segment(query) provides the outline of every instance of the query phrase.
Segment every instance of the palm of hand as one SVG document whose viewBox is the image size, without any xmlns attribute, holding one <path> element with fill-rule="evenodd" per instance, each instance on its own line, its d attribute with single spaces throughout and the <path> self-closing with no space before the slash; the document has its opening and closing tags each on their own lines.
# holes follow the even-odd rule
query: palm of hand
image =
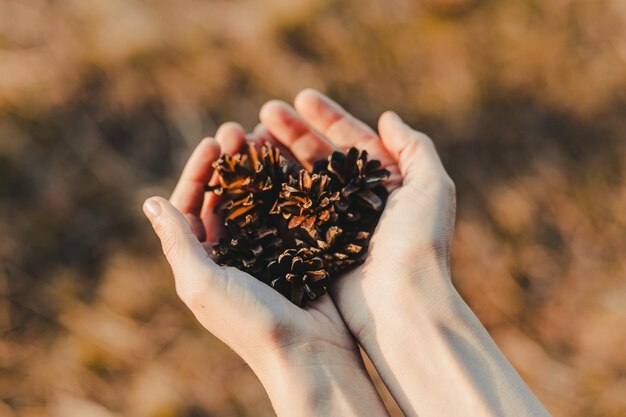
<svg viewBox="0 0 626 417">
<path fill-rule="evenodd" d="M 418 277 L 420 273 L 432 268 L 448 268 L 449 248 L 455 208 L 453 188 L 446 185 L 444 180 L 444 185 L 440 182 L 424 183 L 422 187 L 417 188 L 412 185 L 403 185 L 396 188 L 389 195 L 386 206 L 370 242 L 368 254 L 365 263 L 348 272 L 337 280 L 332 294 L 347 324 L 358 340 L 364 329 L 371 325 L 368 312 L 357 306 L 365 304 L 373 308 L 378 304 L 385 305 L 394 305 L 394 300 L 403 287 L 398 285 L 403 277 Z"/>
<path fill-rule="evenodd" d="M 325 296 L 303 308 L 299 308 L 273 289 L 250 275 L 236 268 L 227 267 L 223 269 L 227 286 L 224 291 L 227 295 L 227 305 L 222 309 L 225 331 L 230 336 L 224 341 L 237 351 L 241 350 L 242 356 L 246 357 L 248 348 L 254 341 L 279 347 L 283 350 L 309 343 L 325 343 L 348 350 L 357 351 L 354 341 L 331 299 Z M 222 331 L 210 328 L 215 325 L 216 313 L 211 311 L 211 314 L 195 314 L 199 321 L 219 337 Z M 238 324 L 237 335 L 231 335 L 233 324 Z M 203 311 L 198 304 L 191 311 Z M 198 303 L 206 302 L 206 296 L 202 296 Z"/>
<path fill-rule="evenodd" d="M 380 272 L 400 272 L 410 274 L 418 272 L 422 268 L 430 267 L 427 263 L 433 261 L 446 262 L 448 258 L 455 209 L 454 188 L 449 180 L 437 178 L 430 175 L 424 175 L 411 182 L 395 188 L 390 194 L 385 208 L 371 241 L 368 259 L 368 268 Z"/>
</svg>

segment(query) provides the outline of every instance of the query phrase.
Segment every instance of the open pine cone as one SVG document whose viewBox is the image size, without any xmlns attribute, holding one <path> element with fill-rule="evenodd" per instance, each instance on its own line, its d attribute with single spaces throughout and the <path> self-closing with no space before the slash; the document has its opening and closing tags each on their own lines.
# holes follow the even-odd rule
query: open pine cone
<svg viewBox="0 0 626 417">
<path fill-rule="evenodd" d="M 344 231 L 338 226 L 333 225 L 328 228 L 323 240 L 317 240 L 313 250 L 321 255 L 327 265 L 327 269 L 331 274 L 335 274 L 352 266 L 364 262 L 369 244 L 370 231 Z"/>
<path fill-rule="evenodd" d="M 379 215 L 383 208 L 387 195 L 387 191 L 383 184 L 389 175 L 389 171 L 381 167 L 380 161 L 374 160 L 368 160 L 368 155 L 366 151 L 352 148 L 345 154 L 337 151 L 332 153 L 328 159 L 316 162 L 313 171 L 317 173 L 324 173 L 332 177 L 334 186 L 339 189 L 341 197 L 335 205 L 338 212 L 343 214 L 347 221 L 357 221 L 363 224 L 371 225 L 373 221 L 378 219 Z"/>
<path fill-rule="evenodd" d="M 329 275 L 325 268 L 324 262 L 320 257 L 316 257 L 313 251 L 309 248 L 303 248 L 299 249 L 287 249 L 268 265 L 269 274 L 274 278 L 271 282 L 272 287 L 287 297 L 295 304 L 299 306 L 303 305 L 305 295 L 309 300 L 313 300 L 326 293 L 326 286 Z"/>
<path fill-rule="evenodd" d="M 339 192 L 330 193 L 330 177 L 323 174 L 311 174 L 303 169 L 299 172 L 298 181 L 292 180 L 290 184 L 284 183 L 278 199 L 269 214 L 281 214 L 284 219 L 289 220 L 288 226 L 289 230 L 300 226 L 313 237 L 317 237 L 317 227 L 321 227 L 325 223 L 335 219 L 334 208 L 334 203 L 339 200 Z"/>
<path fill-rule="evenodd" d="M 241 227 L 255 224 L 261 214 L 271 208 L 279 194 L 283 183 L 289 179 L 289 173 L 294 170 L 293 163 L 289 163 L 280 153 L 278 149 L 264 145 L 261 149 L 260 159 L 256 149 L 253 144 L 247 143 L 246 153 L 232 156 L 223 154 L 213 165 L 219 175 L 218 177 L 219 183 L 214 186 L 206 186 L 206 191 L 212 191 L 219 195 L 227 196 L 217 208 L 227 221 L 233 221 Z"/>
<path fill-rule="evenodd" d="M 225 235 L 214 247 L 213 251 L 217 263 L 238 268 L 249 273 L 274 288 L 297 305 L 301 306 L 323 295 L 332 279 L 345 269 L 364 262 L 372 232 L 383 209 L 387 194 L 384 183 L 390 173 L 376 160 L 368 160 L 366 152 L 351 148 L 346 154 L 335 152 L 325 160 L 316 161 L 311 173 L 294 161 L 284 158 L 276 148 L 264 144 L 259 155 L 253 144 L 248 144 L 245 152 L 231 156 L 223 154 L 214 164 L 220 183 L 205 188 L 221 196 L 220 204 L 215 209 L 224 219 Z"/>
<path fill-rule="evenodd" d="M 221 265 L 232 266 L 242 270 L 252 275 L 265 282 L 269 282 L 269 277 L 267 274 L 267 266 L 270 262 L 274 261 L 280 252 L 283 242 L 279 235 L 277 228 L 265 227 L 253 230 L 246 229 L 238 230 L 233 230 L 232 224 L 228 229 L 231 236 L 230 238 L 222 238 L 219 243 L 213 246 L 213 252 L 217 262 Z"/>
</svg>

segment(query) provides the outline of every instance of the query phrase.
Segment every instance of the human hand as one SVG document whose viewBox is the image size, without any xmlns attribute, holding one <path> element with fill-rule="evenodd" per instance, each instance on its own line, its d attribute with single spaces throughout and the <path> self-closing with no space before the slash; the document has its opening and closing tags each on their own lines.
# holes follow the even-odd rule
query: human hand
<svg viewBox="0 0 626 417">
<path fill-rule="evenodd" d="M 217 140 L 207 138 L 200 143 L 190 158 L 171 198 L 171 202 L 159 197 L 149 198 L 144 205 L 144 211 L 161 241 L 164 253 L 173 270 L 177 293 L 204 327 L 228 345 L 246 361 L 257 374 L 266 388 L 279 415 L 293 415 L 294 407 L 306 415 L 308 409 L 313 416 L 323 409 L 328 411 L 323 415 L 347 415 L 351 412 L 358 414 L 363 406 L 378 415 L 387 415 L 366 373 L 356 345 L 328 294 L 301 310 L 273 289 L 250 275 L 232 267 L 219 267 L 207 254 L 210 244 L 220 237 L 219 222 L 212 210 L 217 202 L 212 194 L 205 194 L 204 187 L 213 175 L 212 164 L 222 152 L 235 153 L 244 142 L 244 132 L 240 126 L 228 123 L 217 132 Z M 368 400 L 353 404 L 346 400 L 355 397 L 354 390 L 357 396 Z M 343 389 L 337 390 L 336 383 L 346 379 Z M 315 397 L 324 392 L 326 401 L 318 401 Z"/>
<path fill-rule="evenodd" d="M 284 145 L 305 167 L 310 168 L 315 160 L 325 158 L 334 150 L 344 151 L 352 146 L 367 151 L 370 159 L 378 159 L 391 174 L 386 184 L 390 194 L 376 230 L 373 234 L 366 262 L 337 279 L 332 294 L 351 330 L 359 338 L 365 328 L 375 323 L 369 311 L 363 308 L 363 302 L 375 310 L 377 305 L 386 306 L 393 299 L 395 305 L 399 299 L 395 295 L 412 287 L 443 289 L 436 294 L 428 290 L 429 299 L 423 302 L 432 302 L 434 296 L 446 296 L 450 282 L 449 277 L 450 247 L 455 215 L 455 191 L 453 183 L 443 167 L 432 142 L 427 136 L 410 128 L 394 112 L 386 112 L 378 119 L 380 136 L 365 124 L 349 114 L 338 105 L 315 90 L 307 89 L 295 98 L 295 110 L 285 103 L 276 100 L 268 102 L 260 111 L 261 125 L 256 129 L 260 140 L 272 140 Z M 424 278 L 428 271 L 428 281 Z M 415 292 L 425 295 L 424 291 Z"/>
<path fill-rule="evenodd" d="M 450 249 L 455 213 L 455 191 L 453 183 L 445 171 L 430 139 L 404 124 L 395 113 L 385 112 L 378 121 L 379 135 L 326 97 L 313 90 L 305 90 L 296 97 L 295 110 L 284 102 L 270 101 L 261 109 L 260 117 L 263 125 L 256 128 L 258 135 L 281 143 L 306 166 L 338 149 L 343 150 L 352 146 L 367 151 L 372 159 L 378 159 L 391 173 L 388 183 L 390 193 L 380 220 L 373 234 L 366 262 L 337 279 L 331 294 L 347 325 L 371 359 L 393 397 L 406 416 L 544 416 L 548 414 L 499 350 L 486 331 L 453 287 L 450 277 Z"/>
</svg>

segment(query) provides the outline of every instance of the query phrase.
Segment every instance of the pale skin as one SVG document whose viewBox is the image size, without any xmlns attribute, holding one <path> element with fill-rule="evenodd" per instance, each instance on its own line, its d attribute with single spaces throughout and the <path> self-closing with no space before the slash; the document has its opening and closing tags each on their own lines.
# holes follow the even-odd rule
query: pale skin
<svg viewBox="0 0 626 417">
<path fill-rule="evenodd" d="M 205 328 L 225 342 L 252 366 L 266 389 L 278 416 L 307 415 L 342 416 L 388 416 L 364 369 L 355 340 L 364 348 L 405 416 L 537 416 L 548 415 L 456 291 L 450 277 L 450 247 L 454 223 L 455 203 L 454 185 L 442 165 L 430 138 L 404 124 L 393 111 L 380 116 L 377 133 L 319 92 L 307 88 L 296 97 L 294 107 L 279 101 L 269 101 L 260 111 L 261 122 L 250 139 L 276 144 L 306 167 L 335 150 L 345 150 L 352 146 L 366 150 L 372 159 L 378 159 L 391 173 L 387 186 L 390 192 L 386 207 L 374 233 L 366 262 L 338 279 L 328 294 L 302 310 L 254 278 L 236 269 L 218 267 L 206 253 L 221 234 L 219 220 L 212 212 L 216 197 L 204 195 L 204 186 L 213 176 L 211 164 L 221 152 L 236 153 L 244 140 L 244 130 L 234 122 L 221 126 L 214 139 L 204 139 L 192 155 L 169 202 L 157 196 L 147 200 L 143 208 L 159 236 L 174 273 L 177 292 Z"/>
</svg>

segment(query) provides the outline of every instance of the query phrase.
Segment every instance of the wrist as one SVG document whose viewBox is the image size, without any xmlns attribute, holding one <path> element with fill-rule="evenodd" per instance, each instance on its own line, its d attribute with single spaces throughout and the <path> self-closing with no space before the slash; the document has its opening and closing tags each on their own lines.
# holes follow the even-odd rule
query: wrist
<svg viewBox="0 0 626 417">
<path fill-rule="evenodd" d="M 469 415 L 489 416 L 507 414 L 493 404 L 509 404 L 508 410 L 514 410 L 511 415 L 547 415 L 495 344 L 449 280 L 440 280 L 424 286 L 420 284 L 418 289 L 410 285 L 403 288 L 396 293 L 396 304 L 387 304 L 387 315 L 381 310 L 372 313 L 376 318 L 375 324 L 367 330 L 359 340 L 404 414 L 408 416 Z"/>
<path fill-rule="evenodd" d="M 364 326 L 358 341 L 364 346 L 377 345 L 391 354 L 397 350 L 404 350 L 408 339 L 417 340 L 431 337 L 436 330 L 461 320 L 461 313 L 464 309 L 465 303 L 452 284 L 450 280 L 436 280 L 431 281 L 398 285 L 394 292 L 392 299 L 387 299 L 375 307 L 372 312 L 373 318 L 371 325 Z"/>
<path fill-rule="evenodd" d="M 366 315 L 358 316 L 359 320 L 349 324 L 351 329 L 361 344 L 365 338 L 373 337 L 378 334 L 391 332 L 404 328 L 410 328 L 416 316 L 423 320 L 433 320 L 454 310 L 453 305 L 459 302 L 460 296 L 451 282 L 449 268 L 445 265 L 437 263 L 423 264 L 421 267 L 405 268 L 368 273 L 367 279 L 362 282 L 364 301 L 370 308 Z"/>
<path fill-rule="evenodd" d="M 336 346 L 327 342 L 312 341 L 286 347 L 274 348 L 260 360 L 249 364 L 266 390 L 279 417 L 292 415 L 313 416 L 321 415 L 328 416 L 375 415 L 387 416 L 386 411 L 366 371 L 357 348 L 351 350 Z"/>
</svg>

